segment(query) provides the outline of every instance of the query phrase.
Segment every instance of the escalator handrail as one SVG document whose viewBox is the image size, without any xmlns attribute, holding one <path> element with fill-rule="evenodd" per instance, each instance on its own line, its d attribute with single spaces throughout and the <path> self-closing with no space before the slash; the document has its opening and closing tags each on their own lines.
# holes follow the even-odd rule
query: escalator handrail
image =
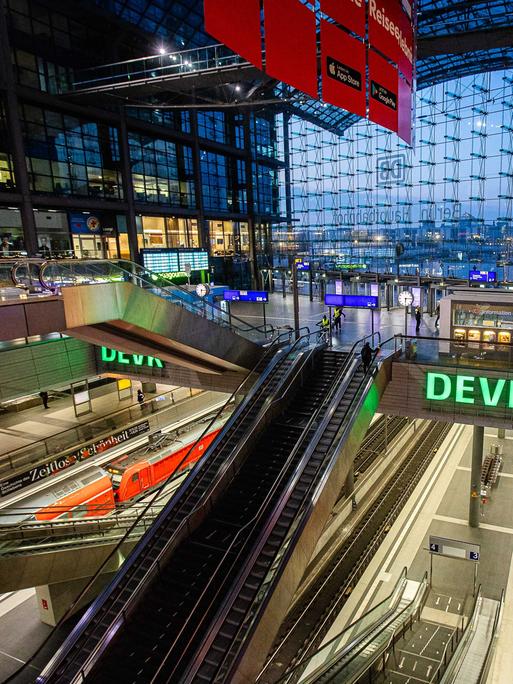
<svg viewBox="0 0 513 684">
<path fill-rule="evenodd" d="M 495 616 L 492 631 L 492 633 L 483 664 L 480 671 L 478 681 L 479 684 L 486 684 L 496 644 L 496 640 L 498 636 L 502 620 L 505 600 L 505 590 L 502 588 L 501 595 Z"/>
<path fill-rule="evenodd" d="M 133 524 L 126 532 L 112 551 L 101 564 L 95 574 L 78 595 L 58 622 L 54 629 L 61 627 L 84 597 L 109 561 L 120 548 L 147 512 L 159 498 L 176 470 L 189 456 L 192 451 L 233 401 L 266 358 L 272 358 L 281 345 L 280 337 L 277 337 L 250 371 L 246 374 L 237 387 L 225 403 L 208 423 L 202 433 L 190 447 L 187 453 L 171 474 L 155 491 L 149 502 L 145 505 Z M 192 478 L 193 473 L 196 474 L 205 461 L 205 455 L 214 449 L 225 435 L 233 426 L 239 413 L 235 411 L 209 448 L 188 475 L 183 484 L 177 492 L 176 496 L 184 490 Z M 106 600 L 106 594 L 114 584 L 115 578 L 105 588 L 89 608 L 71 633 L 62 645 L 63 649 L 70 642 L 67 648 L 67 653 L 79 636 L 72 638 L 86 616 L 92 617 Z M 53 633 L 53 630 L 36 650 L 30 658 L 8 678 L 6 682 L 12 681 L 43 649 L 47 644 Z M 257 392 L 262 386 L 275 365 L 271 363 L 261 376 L 261 382 L 256 382 L 247 395 L 247 400 L 253 399 Z M 121 567 L 129 566 L 130 557 Z M 48 665 L 57 657 L 56 653 Z"/>
<path fill-rule="evenodd" d="M 356 348 L 365 340 L 374 336 L 367 335 L 356 342 L 348 353 L 346 362 L 338 375 L 338 381 L 335 381 L 327 400 L 323 405 L 325 414 L 302 458 L 291 477 L 287 488 L 281 501 L 275 507 L 280 511 L 271 516 L 266 527 L 267 535 L 271 533 L 277 518 L 286 504 L 297 483 L 310 459 L 332 416 L 351 381 L 352 377 L 344 378 L 352 363 L 356 361 L 355 352 Z M 305 503 L 308 499 L 314 482 L 310 486 L 303 496 L 303 502 L 295 519 L 299 519 L 304 511 Z M 235 600 L 235 587 L 230 598 Z M 265 539 L 260 539 L 262 548 L 265 543 Z M 365 375 L 360 384 L 358 390 L 366 379 Z M 238 652 L 243 647 L 241 642 Z M 373 335 L 378 335 L 380 340 L 379 332 Z M 254 618 L 255 612 L 251 611 Z M 348 408 L 348 414 L 352 404 Z M 241 587 L 236 589 L 239 591 Z"/>
<path fill-rule="evenodd" d="M 326 398 L 311 417 L 288 458 L 287 463 L 292 461 L 315 422 L 324 414 L 322 419 L 311 438 L 305 452 L 290 477 L 283 493 L 267 520 L 259 536 L 254 545 L 250 556 L 239 573 L 224 603 L 220 613 L 227 613 L 235 600 L 275 524 L 309 461 L 333 414 L 352 379 L 348 372 L 355 359 L 354 352 L 359 345 L 371 336 L 366 336 L 356 342 L 347 354 L 346 360 L 333 379 Z M 209 642 L 213 640 L 226 615 L 221 615 L 214 619 L 212 627 L 209 631 Z M 201 662 L 202 658 L 199 656 L 195 659 L 198 666 Z M 304 497 L 308 495 L 309 489 Z M 202 651 L 206 650 L 204 645 Z"/>
<path fill-rule="evenodd" d="M 374 628 L 366 633 L 367 638 L 372 635 L 373 631 L 379 630 L 374 638 L 377 638 L 390 627 L 391 622 L 395 621 L 406 613 L 409 614 L 411 609 L 416 609 L 416 605 L 424 598 L 425 590 L 429 587 L 427 570 L 426 571 L 413 598 L 399 612 L 393 611 L 385 615 L 383 620 L 378 621 Z M 351 648 L 345 649 L 342 653 L 337 655 L 334 662 L 330 661 L 317 669 L 325 670 L 332 667 L 343 658 L 350 654 L 351 650 L 357 649 L 344 666 L 346 667 L 357 658 L 366 647 L 365 639 L 363 638 L 358 640 Z M 370 662 L 366 665 L 364 671 L 360 667 L 360 671 L 356 676 L 352 674 L 351 682 L 357 681 L 381 655 L 384 650 L 378 648 L 370 656 Z M 324 672 L 313 672 L 308 679 L 304 680 L 304 684 L 315 684 L 317 677 L 321 676 Z M 396 628 L 387 644 L 390 644 L 398 628 Z M 403 620 L 401 626 L 405 625 Z"/>
<path fill-rule="evenodd" d="M 169 515 L 166 507 L 159 515 L 150 529 L 129 556 L 113 579 L 94 601 L 38 678 L 37 682 L 45 682 L 54 672 L 63 658 L 58 656 L 62 653 L 65 658 L 80 637 L 87 622 L 95 616 L 106 601 L 111 591 L 132 565 L 139 556 L 144 547 L 156 532 L 157 525 L 159 518 Z M 61 626 L 74 609 L 84 597 L 107 563 L 119 549 L 134 528 L 167 484 L 167 479 L 156 491 L 154 496 L 143 510 L 133 525 L 125 534 L 72 604 L 57 626 Z M 205 457 L 207 453 L 212 453 L 233 426 L 238 417 L 236 411 L 216 439 L 191 471 L 183 484 L 172 498 L 171 502 L 175 507 L 193 481 L 193 477 L 206 463 Z M 239 394 L 243 386 L 266 356 L 272 356 L 281 343 L 278 337 L 266 351 L 264 355 L 249 373 L 245 377 L 226 403 L 216 415 L 191 447 L 183 459 L 184 462 L 192 450 L 209 430 L 211 426 L 230 402 Z M 262 382 L 253 387 L 248 395 L 248 399 L 253 398 L 257 391 L 263 387 L 265 380 L 283 364 L 289 355 L 315 333 L 310 333 L 307 327 L 308 333 L 299 337 L 283 357 L 271 364 L 262 377 Z M 172 542 L 187 520 L 197 511 L 196 507 L 182 521 L 168 543 Z M 51 635 L 50 634 L 27 662 L 31 662 L 36 655 L 43 649 Z M 21 668 L 7 680 L 8 682 L 23 668 Z M 134 554 L 139 546 L 139 552 Z"/>
<path fill-rule="evenodd" d="M 202 315 L 203 304 L 220 313 L 221 321 L 214 319 L 217 323 L 234 330 L 246 333 L 256 331 L 264 335 L 268 333 L 274 334 L 275 328 L 270 324 L 255 326 L 234 314 L 229 315 L 231 320 L 236 321 L 241 325 L 234 325 L 225 320 L 228 315 L 224 310 L 213 302 L 205 301 L 198 297 L 199 302 L 194 300 L 195 294 L 177 284 L 162 287 L 146 277 L 151 278 L 153 272 L 148 269 L 128 260 L 84 260 L 63 259 L 59 260 L 46 260 L 41 263 L 40 268 L 39 280 L 43 288 L 52 289 L 45 279 L 45 268 L 58 265 L 61 269 L 69 266 L 71 275 L 73 266 L 88 268 L 102 276 L 100 269 L 102 264 L 108 264 L 117 269 L 131 280 L 138 279 L 150 289 L 159 291 L 165 295 L 172 295 L 173 288 L 187 296 L 190 301 L 178 297 L 180 306 L 187 308 L 186 304 L 189 304 L 197 315 Z M 133 268 L 143 272 L 142 274 L 123 267 L 120 263 L 130 264 Z M 172 302 L 177 306 L 177 302 Z"/>
</svg>

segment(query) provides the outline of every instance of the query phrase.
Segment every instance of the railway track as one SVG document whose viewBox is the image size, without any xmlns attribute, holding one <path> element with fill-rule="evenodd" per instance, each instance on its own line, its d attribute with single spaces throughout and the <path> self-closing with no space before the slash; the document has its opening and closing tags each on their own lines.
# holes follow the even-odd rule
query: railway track
<svg viewBox="0 0 513 684">
<path fill-rule="evenodd" d="M 432 422 L 422 434 L 420 444 L 414 444 L 393 476 L 391 485 L 385 485 L 378 497 L 326 565 L 323 572 L 305 593 L 303 600 L 293 607 L 280 629 L 266 665 L 257 679 L 257 684 L 271 684 L 279 681 L 293 684 L 299 680 L 303 668 L 297 669 L 285 678 L 286 674 L 301 661 L 317 650 L 332 624 L 399 514 L 451 428 L 451 424 Z"/>
<path fill-rule="evenodd" d="M 408 423 L 408 418 L 402 417 L 396 417 L 388 418 L 387 426 L 385 423 L 385 416 L 381 416 L 372 426 L 363 441 L 354 461 L 354 474 L 355 480 L 364 473 L 365 473 L 377 457 L 385 448 L 401 431 Z"/>
</svg>

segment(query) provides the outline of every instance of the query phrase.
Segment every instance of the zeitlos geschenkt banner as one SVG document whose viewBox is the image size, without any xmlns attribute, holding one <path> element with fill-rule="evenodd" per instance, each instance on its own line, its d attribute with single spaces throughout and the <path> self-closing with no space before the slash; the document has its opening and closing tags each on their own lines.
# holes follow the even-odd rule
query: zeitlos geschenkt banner
<svg viewBox="0 0 513 684">
<path fill-rule="evenodd" d="M 261 70 L 310 96 L 369 119 L 393 131 L 410 144 L 412 140 L 412 100 L 415 84 L 415 46 L 416 3 L 409 0 L 325 0 L 307 5 L 297 0 L 264 0 L 262 17 L 260 0 L 204 0 L 205 26 L 208 33 L 225 44 Z M 321 61 L 318 60 L 317 32 L 320 25 Z"/>
</svg>

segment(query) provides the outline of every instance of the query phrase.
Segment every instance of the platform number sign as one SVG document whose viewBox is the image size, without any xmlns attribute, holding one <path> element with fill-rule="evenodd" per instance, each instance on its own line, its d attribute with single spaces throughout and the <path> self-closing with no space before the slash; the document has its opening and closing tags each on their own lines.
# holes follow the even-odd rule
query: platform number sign
<svg viewBox="0 0 513 684">
<path fill-rule="evenodd" d="M 432 535 L 429 536 L 429 551 L 431 555 L 438 555 L 463 560 L 471 561 L 478 563 L 480 559 L 480 545 L 460 540 L 449 539 Z"/>
<path fill-rule="evenodd" d="M 469 554 L 469 559 L 473 561 L 479 561 L 480 554 L 479 553 L 479 552 L 474 551 L 470 551 Z"/>
<path fill-rule="evenodd" d="M 439 551 L 440 549 L 438 544 L 434 543 L 430 543 L 430 552 L 435 553 L 439 553 Z"/>
</svg>

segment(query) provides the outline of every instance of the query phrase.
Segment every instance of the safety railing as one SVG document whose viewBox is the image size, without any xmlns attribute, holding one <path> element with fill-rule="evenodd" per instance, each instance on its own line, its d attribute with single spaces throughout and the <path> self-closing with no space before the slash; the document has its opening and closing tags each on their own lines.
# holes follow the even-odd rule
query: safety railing
<svg viewBox="0 0 513 684">
<path fill-rule="evenodd" d="M 161 53 L 147 57 L 93 67 L 79 71 L 74 86 L 75 90 L 83 90 L 95 87 L 108 86 L 128 82 L 133 85 L 139 81 L 166 79 L 206 71 L 224 69 L 237 66 L 249 65 L 247 60 L 235 54 L 222 44 L 218 44 L 200 48 L 171 52 Z"/>
<path fill-rule="evenodd" d="M 190 388 L 179 388 L 159 394 L 141 403 L 134 404 L 96 419 L 78 424 L 74 427 L 43 439 L 26 446 L 0 454 L 0 480 L 5 479 L 15 471 L 43 463 L 49 457 L 66 456 L 70 450 L 78 451 L 92 441 L 97 441 L 103 438 L 107 439 L 115 430 L 127 427 L 144 419 L 149 421 L 149 429 L 155 429 L 166 427 L 169 423 L 170 416 L 176 404 L 205 393 L 203 390 L 197 390 Z M 90 455 L 81 456 L 77 454 L 77 461 L 86 460 Z"/>
<path fill-rule="evenodd" d="M 497 608 L 493 625 L 491 638 L 484 661 L 479 674 L 478 684 L 486 684 L 489 672 L 493 659 L 501 626 L 504 608 L 505 596 L 505 591 L 503 588 Z"/>
<path fill-rule="evenodd" d="M 175 284 L 160 284 L 167 281 L 160 276 L 130 261 L 119 260 L 109 261 L 60 260 L 43 262 L 40 267 L 40 282 L 46 290 L 57 291 L 62 287 L 116 282 L 129 282 L 169 301 L 193 313 L 230 329 L 234 332 L 259 343 L 271 340 L 276 332 L 272 325 L 253 325 L 214 302 L 198 296 L 194 290 Z"/>
<path fill-rule="evenodd" d="M 104 630 L 104 636 L 95 646 L 94 650 L 86 660 L 81 669 L 81 677 L 90 670 L 95 660 L 105 647 L 107 642 L 129 618 L 135 608 L 137 601 L 145 585 L 149 583 L 160 574 L 160 565 L 168 547 L 175 539 L 179 539 L 193 517 L 210 505 L 208 497 L 201 497 L 199 501 L 194 508 L 181 522 L 166 546 L 152 562 L 145 572 L 144 577 L 137 585 L 125 603 L 121 612 L 112 618 L 108 630 Z M 273 402 L 279 399 L 274 395 L 266 398 L 264 404 L 235 449 L 240 449 L 242 445 L 251 438 L 254 429 L 261 421 Z M 289 358 L 294 358 L 296 353 L 304 346 L 308 346 L 313 335 L 309 333 L 300 337 L 282 357 L 272 371 L 276 372 Z M 65 646 L 67 651 L 71 648 L 70 642 L 77 637 L 80 624 L 68 640 L 69 645 Z M 209 494 L 219 485 L 219 477 L 210 485 Z M 123 568 L 125 572 L 134 557 L 128 559 Z M 223 435 L 216 440 L 213 446 L 221 440 Z M 53 670 L 52 661 L 48 667 Z M 102 596 L 96 603 L 100 603 Z"/>
<path fill-rule="evenodd" d="M 98 578 L 129 537 L 132 532 L 163 493 L 168 485 L 186 462 L 192 452 L 211 429 L 226 408 L 240 395 L 248 392 L 246 400 L 250 401 L 265 381 L 267 376 L 276 370 L 277 365 L 283 363 L 288 354 L 279 359 L 275 356 L 282 345 L 282 336 L 277 336 L 266 350 L 259 362 L 249 371 L 227 401 L 207 425 L 201 434 L 169 476 L 166 481 L 161 484 L 150 499 L 142 509 L 138 517 L 99 566 L 95 574 L 75 598 L 66 612 L 62 617 L 55 629 L 59 629 L 74 611 L 78 605 L 82 603 L 93 589 Z M 92 605 L 80 623 L 63 646 L 64 651 L 68 653 L 79 636 L 82 623 L 86 623 L 102 606 L 108 595 L 109 586 Z M 208 459 L 208 455 L 213 451 L 231 429 L 238 417 L 237 411 L 227 423 L 221 432 L 195 466 L 194 473 L 200 471 Z M 25 664 L 18 669 L 7 681 L 12 681 L 44 648 L 51 637 L 50 634 Z M 302 328 L 300 332 L 307 331 L 306 335 L 302 335 L 294 345 L 294 349 L 303 345 L 306 338 L 311 337 L 308 328 Z M 261 383 L 254 384 L 255 373 L 267 362 L 268 366 L 261 378 Z M 134 560 L 134 555 L 130 554 L 121 571 L 125 571 Z M 54 657 L 45 670 L 52 671 L 56 664 Z M 186 491 L 190 481 L 189 478 L 181 487 L 178 493 Z M 42 682 L 46 679 L 41 677 L 37 680 Z M 148 533 L 152 533 L 153 526 Z"/>
<path fill-rule="evenodd" d="M 406 628 L 412 626 L 414 619 L 418 619 L 429 585 L 426 573 L 411 599 L 404 599 L 404 593 L 408 585 L 405 567 L 392 593 L 384 600 L 355 622 L 351 624 L 312 655 L 302 660 L 291 670 L 278 680 L 277 684 L 285 684 L 292 681 L 297 681 L 297 677 L 302 673 L 301 680 L 304 684 L 313 684 L 323 675 L 332 670 L 338 681 L 358 681 L 383 654 Z"/>
<path fill-rule="evenodd" d="M 352 379 L 351 368 L 355 362 L 355 351 L 369 338 L 374 345 L 374 339 L 378 340 L 378 349 L 381 338 L 380 332 L 376 332 L 357 341 L 347 353 L 347 361 L 339 372 L 321 408 L 327 412 L 321 421 L 318 410 L 308 423 L 308 429 L 313 425 L 318 425 L 317 429 L 290 479 L 286 491 L 290 494 L 309 461 L 316 446 Z M 303 501 L 290 530 L 279 550 L 279 562 L 275 562 L 262 580 L 259 592 L 248 617 L 240 628 L 239 633 L 248 636 L 257 623 L 260 611 L 269 596 L 263 587 L 267 588 L 280 577 L 286 564 L 287 553 L 290 549 L 291 543 L 300 526 L 304 521 L 304 515 L 307 508 L 316 497 L 315 492 L 322 488 L 322 484 L 327 476 L 324 470 L 319 482 L 314 480 L 303 496 Z M 342 424 L 334 440 L 334 444 L 346 428 L 348 419 L 354 406 L 361 396 L 362 387 L 370 381 L 370 377 L 365 373 L 355 392 L 348 407 Z M 277 513 L 273 513 L 258 541 L 262 548 L 272 525 L 277 519 Z M 234 600 L 239 586 L 235 585 L 226 604 Z M 243 649 L 243 639 L 240 639 L 235 657 Z M 278 506 L 281 510 L 284 506 L 287 497 L 282 497 Z M 373 362 L 377 356 L 377 348 L 374 352 Z M 222 670 L 223 662 L 217 671 Z M 330 409 L 325 410 L 328 404 Z M 227 651 L 225 659 L 229 656 Z"/>
</svg>

